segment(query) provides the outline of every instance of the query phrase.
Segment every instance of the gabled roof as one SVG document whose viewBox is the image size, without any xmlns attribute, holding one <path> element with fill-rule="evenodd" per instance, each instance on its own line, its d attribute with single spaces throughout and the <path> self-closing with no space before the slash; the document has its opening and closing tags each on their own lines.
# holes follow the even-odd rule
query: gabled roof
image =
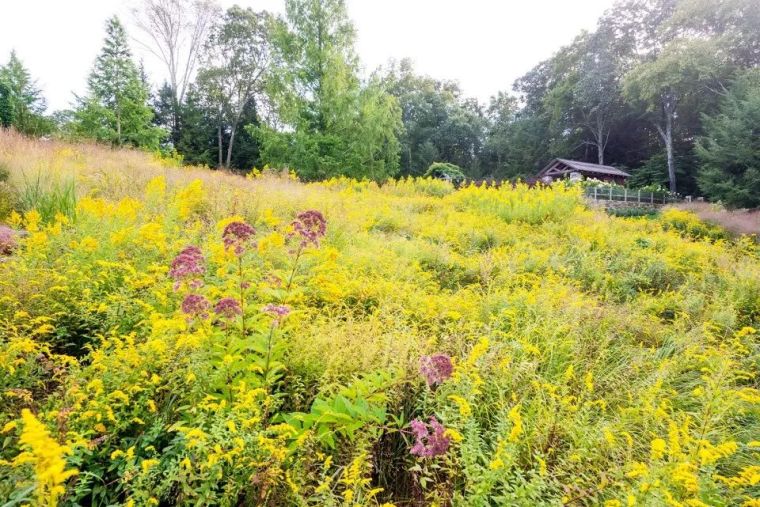
<svg viewBox="0 0 760 507">
<path fill-rule="evenodd" d="M 543 176 L 548 170 L 558 163 L 564 164 L 567 168 L 560 171 L 562 173 L 576 171 L 581 172 L 602 174 L 611 176 L 630 177 L 631 175 L 626 172 L 611 166 L 590 163 L 570 160 L 566 159 L 557 158 L 548 163 L 538 174 L 539 177 Z"/>
</svg>

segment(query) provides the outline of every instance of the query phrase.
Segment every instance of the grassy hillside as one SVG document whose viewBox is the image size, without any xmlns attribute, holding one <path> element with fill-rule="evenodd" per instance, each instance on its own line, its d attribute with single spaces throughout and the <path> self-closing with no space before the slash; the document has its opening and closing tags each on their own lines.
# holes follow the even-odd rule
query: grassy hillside
<svg viewBox="0 0 760 507">
<path fill-rule="evenodd" d="M 557 505 L 756 505 L 760 489 L 760 393 L 757 376 L 760 350 L 760 255 L 755 242 L 724 239 L 723 233 L 681 210 L 669 210 L 656 219 L 615 218 L 587 208 L 575 189 L 465 188 L 457 191 L 442 181 L 416 179 L 378 185 L 342 179 L 306 185 L 286 176 L 262 175 L 245 178 L 200 169 L 178 168 L 140 153 L 32 141 L 0 132 L 0 165 L 9 171 L 15 205 L 26 209 L 3 219 L 14 230 L 0 229 L 0 449 L 0 498 L 36 505 Z"/>
</svg>

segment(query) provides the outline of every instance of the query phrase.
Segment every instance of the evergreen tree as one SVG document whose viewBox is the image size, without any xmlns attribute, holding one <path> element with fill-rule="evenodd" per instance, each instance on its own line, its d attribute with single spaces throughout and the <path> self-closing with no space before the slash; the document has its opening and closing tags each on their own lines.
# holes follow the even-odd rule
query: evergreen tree
<svg viewBox="0 0 760 507">
<path fill-rule="evenodd" d="M 760 207 L 760 70 L 756 69 L 748 72 L 737 81 L 723 101 L 718 115 L 704 117 L 705 135 L 697 142 L 697 153 L 702 163 L 698 178 L 700 189 L 712 200 L 719 200 L 731 207 Z"/>
<path fill-rule="evenodd" d="M 114 16 L 106 22 L 106 38 L 88 79 L 88 96 L 81 100 L 75 119 L 74 131 L 80 135 L 119 146 L 128 145 L 153 149 L 157 149 L 165 131 L 152 124 L 153 112 L 147 103 L 149 92 L 138 68 L 132 59 L 125 30 L 118 18 Z"/>
<path fill-rule="evenodd" d="M 181 127 L 176 146 L 177 151 L 182 155 L 186 163 L 197 165 L 216 166 L 217 134 L 217 121 L 214 112 L 205 107 L 195 87 L 191 86 L 186 94 L 185 99 L 178 112 L 178 116 Z"/>
<path fill-rule="evenodd" d="M 0 68 L 0 125 L 4 127 L 12 127 L 20 132 L 32 135 L 40 135 L 50 132 L 53 124 L 42 116 L 46 105 L 39 89 L 30 74 L 14 51 L 12 50 L 8 63 Z"/>
</svg>

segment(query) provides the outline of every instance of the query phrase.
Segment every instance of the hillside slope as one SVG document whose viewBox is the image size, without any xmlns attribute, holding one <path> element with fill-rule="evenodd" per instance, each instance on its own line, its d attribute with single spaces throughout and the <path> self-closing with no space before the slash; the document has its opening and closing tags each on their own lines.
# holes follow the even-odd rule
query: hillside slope
<svg viewBox="0 0 760 507">
<path fill-rule="evenodd" d="M 690 214 L 674 209 L 653 220 L 616 218 L 587 209 L 576 190 L 559 186 L 549 189 L 467 187 L 457 191 L 442 181 L 416 179 L 382 185 L 343 180 L 304 185 L 287 176 L 238 177 L 198 168 L 177 168 L 139 153 L 32 141 L 0 132 L 0 160 L 27 211 L 4 218 L 16 232 L 6 231 L 6 253 L 0 259 L 0 416 L 4 444 L 0 450 L 0 497 L 45 505 L 491 505 L 757 505 L 759 482 L 760 257 L 753 241 L 729 241 Z"/>
</svg>

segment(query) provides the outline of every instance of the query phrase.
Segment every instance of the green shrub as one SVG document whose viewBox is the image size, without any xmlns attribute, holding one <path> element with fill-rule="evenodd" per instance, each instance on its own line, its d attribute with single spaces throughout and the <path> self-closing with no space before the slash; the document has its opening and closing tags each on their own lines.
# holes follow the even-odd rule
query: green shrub
<svg viewBox="0 0 760 507">
<path fill-rule="evenodd" d="M 4 220 L 13 211 L 19 209 L 19 196 L 16 189 L 6 181 L 1 181 L 2 175 L 0 172 L 0 221 Z"/>
<path fill-rule="evenodd" d="M 76 213 L 76 186 L 74 180 L 68 180 L 61 182 L 54 182 L 45 186 L 39 173 L 34 179 L 26 180 L 20 194 L 20 205 L 23 210 L 37 209 L 41 216 L 44 223 L 52 222 L 58 212 L 70 218 L 74 218 Z"/>
<path fill-rule="evenodd" d="M 656 217 L 659 213 L 657 210 L 648 208 L 638 207 L 634 207 L 630 208 L 609 208 L 606 210 L 609 215 L 619 217 L 641 217 L 652 218 Z"/>
<path fill-rule="evenodd" d="M 2 162 L 0 162 L 0 182 L 7 182 L 9 179 L 10 175 L 10 171 L 6 165 Z"/>
<path fill-rule="evenodd" d="M 429 167 L 424 176 L 437 178 L 446 180 L 456 185 L 463 183 L 465 179 L 465 176 L 460 167 L 450 163 L 440 162 L 434 162 Z"/>
</svg>

